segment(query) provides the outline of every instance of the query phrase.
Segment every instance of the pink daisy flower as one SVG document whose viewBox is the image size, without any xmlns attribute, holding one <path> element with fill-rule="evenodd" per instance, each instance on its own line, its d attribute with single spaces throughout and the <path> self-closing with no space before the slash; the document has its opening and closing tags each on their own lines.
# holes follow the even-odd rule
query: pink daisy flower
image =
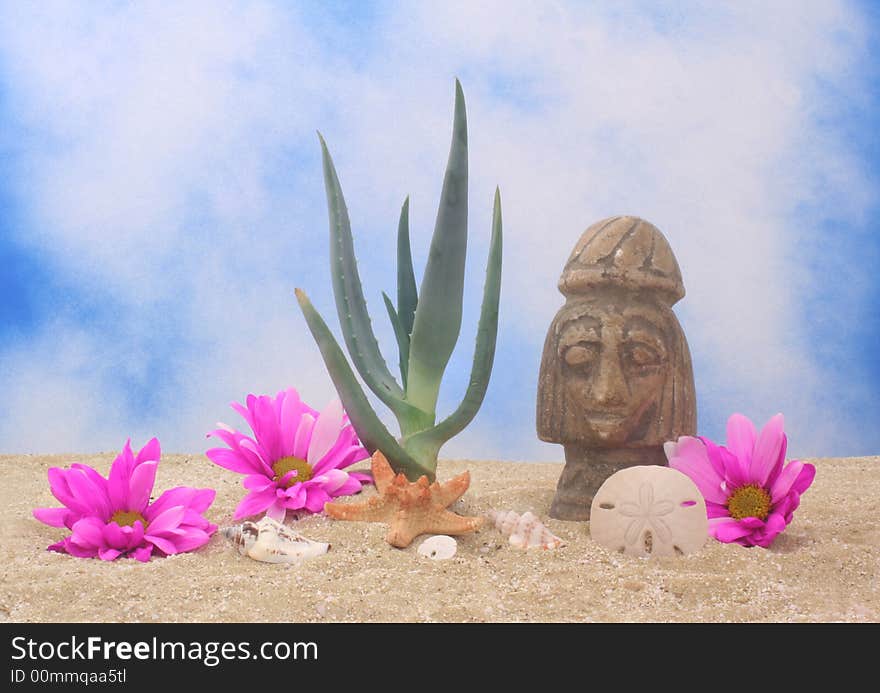
<svg viewBox="0 0 880 693">
<path fill-rule="evenodd" d="M 221 423 L 208 435 L 220 438 L 229 448 L 212 448 L 205 453 L 213 462 L 229 470 L 246 475 L 242 485 L 250 491 L 238 506 L 235 513 L 235 519 L 262 513 L 283 522 L 287 511 L 305 510 L 311 512 L 322 512 L 325 503 L 335 497 L 360 492 L 363 483 L 371 482 L 369 474 L 345 472 L 344 468 L 369 457 L 369 453 L 360 443 L 339 401 L 335 400 L 319 413 L 303 402 L 294 388 L 277 393 L 277 397 L 248 395 L 245 406 L 235 402 L 230 405 L 242 415 L 254 433 L 254 437 L 249 437 Z"/>
<path fill-rule="evenodd" d="M 33 516 L 52 527 L 66 527 L 72 530 L 72 534 L 47 549 L 85 558 L 98 558 L 109 561 L 125 555 L 146 563 L 152 555 L 163 556 L 195 550 L 206 543 L 217 528 L 202 516 L 214 500 L 215 490 L 177 487 L 164 492 L 155 502 L 149 503 L 161 454 L 159 441 L 154 437 L 135 456 L 128 441 L 112 465 L 107 479 L 90 466 L 74 463 L 70 469 L 51 468 L 48 472 L 51 493 L 66 507 L 34 509 Z"/>
<path fill-rule="evenodd" d="M 795 459 L 784 465 L 787 442 L 783 429 L 784 422 L 782 413 L 772 417 L 758 434 L 752 422 L 742 414 L 733 414 L 727 422 L 727 446 L 721 446 L 704 437 L 682 436 L 675 442 L 667 442 L 664 447 L 670 466 L 686 474 L 695 482 L 705 499 L 711 535 L 720 541 L 737 543 L 746 546 L 768 547 L 792 520 L 793 513 L 799 505 L 801 496 L 811 484 L 815 476 L 815 466 Z"/>
</svg>

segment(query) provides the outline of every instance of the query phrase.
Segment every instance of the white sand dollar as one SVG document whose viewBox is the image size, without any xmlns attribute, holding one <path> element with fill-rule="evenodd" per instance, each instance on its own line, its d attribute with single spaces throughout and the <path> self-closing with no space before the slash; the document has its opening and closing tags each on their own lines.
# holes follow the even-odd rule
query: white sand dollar
<svg viewBox="0 0 880 693">
<path fill-rule="evenodd" d="M 453 537 L 445 535 L 436 535 L 430 537 L 422 542 L 418 548 L 418 553 L 423 556 L 436 560 L 445 560 L 453 557 L 457 550 L 457 542 Z"/>
<path fill-rule="evenodd" d="M 596 542 L 609 549 L 636 556 L 689 554 L 699 550 L 705 542 L 708 535 L 708 524 L 704 499 L 695 484 L 684 474 L 671 468 L 651 465 L 626 468 L 615 473 L 602 484 L 592 502 L 590 520 L 590 534 Z"/>
</svg>

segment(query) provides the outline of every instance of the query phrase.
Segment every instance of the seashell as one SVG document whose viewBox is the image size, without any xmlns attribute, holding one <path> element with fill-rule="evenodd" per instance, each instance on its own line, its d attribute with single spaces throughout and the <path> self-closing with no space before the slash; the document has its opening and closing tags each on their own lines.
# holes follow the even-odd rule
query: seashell
<svg viewBox="0 0 880 693">
<path fill-rule="evenodd" d="M 709 534 L 705 502 L 699 490 L 692 480 L 683 473 L 668 467 L 649 465 L 622 469 L 605 480 L 593 499 L 590 513 L 590 534 L 596 542 L 609 549 L 636 556 L 665 555 L 684 555 L 700 550 Z"/>
<path fill-rule="evenodd" d="M 457 542 L 453 537 L 446 535 L 436 535 L 430 537 L 422 542 L 419 546 L 417 551 L 421 555 L 434 560 L 443 560 L 451 558 L 456 554 L 457 548 Z"/>
<path fill-rule="evenodd" d="M 528 511 L 521 515 L 513 511 L 492 511 L 487 512 L 487 517 L 493 522 L 495 526 L 508 540 L 512 546 L 525 549 L 532 548 L 553 549 L 563 546 L 564 542 L 558 537 L 551 533 L 541 521 L 532 513 Z"/>
<path fill-rule="evenodd" d="M 309 558 L 327 553 L 330 549 L 330 544 L 313 541 L 301 535 L 292 529 L 273 519 L 266 516 L 257 522 L 247 521 L 241 524 L 225 528 L 222 532 L 238 549 L 240 553 L 258 561 L 270 563 L 296 563 Z"/>
</svg>

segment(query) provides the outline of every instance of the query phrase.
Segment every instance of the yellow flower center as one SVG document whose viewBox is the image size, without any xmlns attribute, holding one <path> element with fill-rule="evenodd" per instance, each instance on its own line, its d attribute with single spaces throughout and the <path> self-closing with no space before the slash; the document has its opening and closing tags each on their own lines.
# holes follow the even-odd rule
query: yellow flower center
<svg viewBox="0 0 880 693">
<path fill-rule="evenodd" d="M 120 527 L 125 526 L 133 526 L 136 521 L 141 521 L 143 529 L 146 529 L 148 523 L 141 514 L 133 511 L 116 511 L 109 520 L 112 522 L 116 522 Z"/>
<path fill-rule="evenodd" d="M 288 488 L 296 483 L 303 482 L 311 479 L 313 472 L 312 466 L 305 460 L 294 456 L 280 458 L 271 466 L 275 474 L 274 481 L 278 482 L 287 474 L 294 469 L 297 473 L 286 482 L 284 487 Z"/>
<path fill-rule="evenodd" d="M 738 520 L 748 517 L 755 517 L 763 521 L 769 514 L 771 503 L 771 496 L 767 491 L 756 485 L 745 485 L 735 490 L 733 494 L 728 498 L 727 505 L 731 517 Z"/>
</svg>

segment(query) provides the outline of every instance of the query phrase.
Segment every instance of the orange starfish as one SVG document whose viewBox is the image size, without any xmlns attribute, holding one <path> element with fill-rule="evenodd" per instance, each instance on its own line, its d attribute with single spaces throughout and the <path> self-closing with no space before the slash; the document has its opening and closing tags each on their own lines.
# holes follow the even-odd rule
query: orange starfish
<svg viewBox="0 0 880 693">
<path fill-rule="evenodd" d="M 406 548 L 416 536 L 426 533 L 437 534 L 459 535 L 474 531 L 482 525 L 484 517 L 464 517 L 449 511 L 447 507 L 463 495 L 470 483 L 469 472 L 465 472 L 442 484 L 436 482 L 429 484 L 426 476 L 422 476 L 415 482 L 409 482 L 401 472 L 395 476 L 385 456 L 378 449 L 373 455 L 371 465 L 375 485 L 379 495 L 360 503 L 326 502 L 324 508 L 325 513 L 333 519 L 389 523 L 389 531 L 384 539 L 391 545 L 400 548 Z"/>
</svg>

